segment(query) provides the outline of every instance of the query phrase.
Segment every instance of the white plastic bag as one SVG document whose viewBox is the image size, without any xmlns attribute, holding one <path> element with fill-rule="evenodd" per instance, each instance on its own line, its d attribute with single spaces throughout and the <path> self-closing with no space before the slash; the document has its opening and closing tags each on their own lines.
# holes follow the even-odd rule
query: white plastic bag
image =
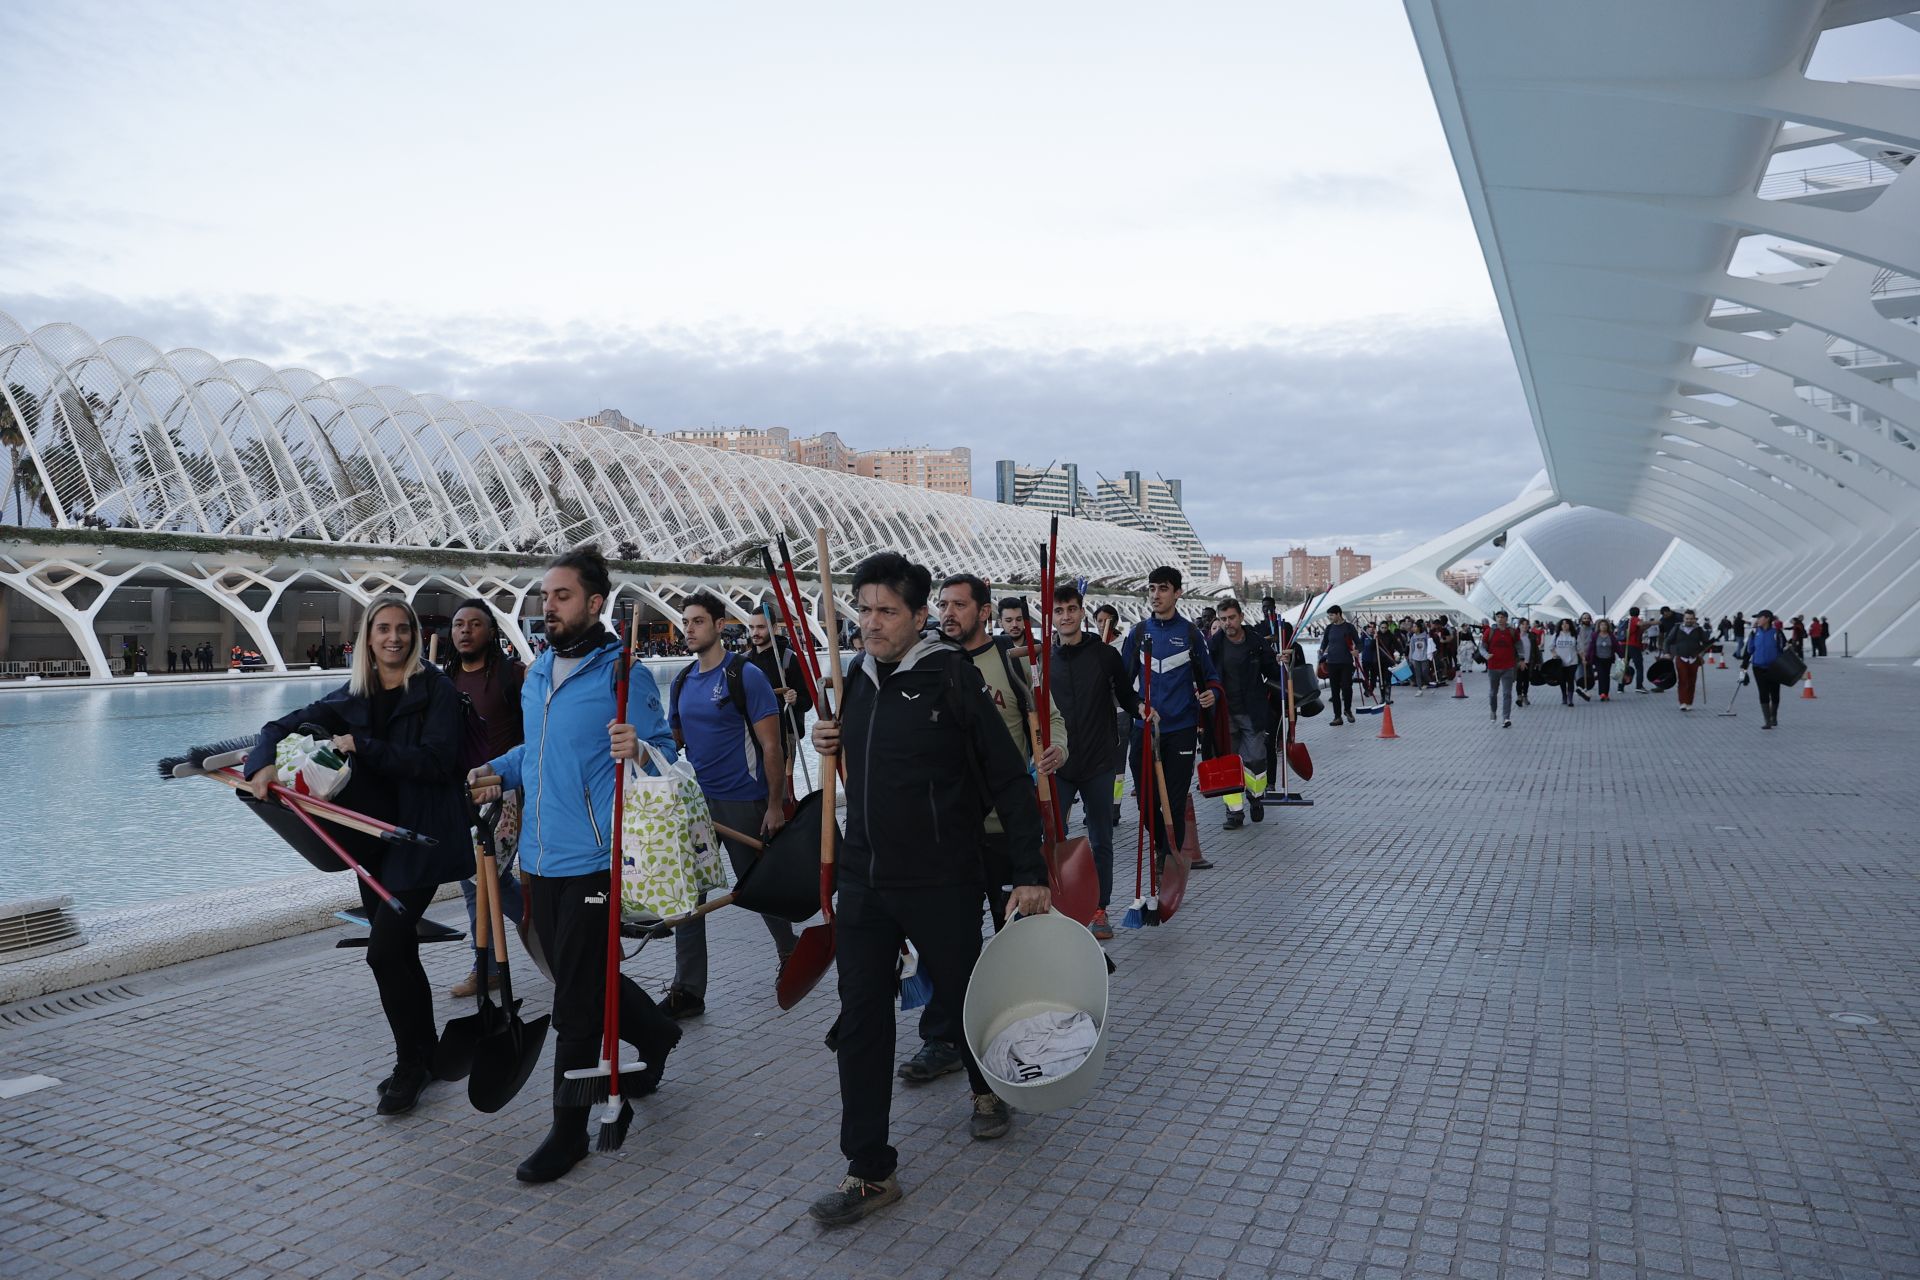
<svg viewBox="0 0 1920 1280">
<path fill-rule="evenodd" d="M 317 740 L 307 734 L 294 734 L 277 743 L 275 755 L 276 779 L 282 786 L 323 799 L 331 799 L 345 788 L 351 776 L 351 759 L 337 751 L 328 740 Z"/>
</svg>

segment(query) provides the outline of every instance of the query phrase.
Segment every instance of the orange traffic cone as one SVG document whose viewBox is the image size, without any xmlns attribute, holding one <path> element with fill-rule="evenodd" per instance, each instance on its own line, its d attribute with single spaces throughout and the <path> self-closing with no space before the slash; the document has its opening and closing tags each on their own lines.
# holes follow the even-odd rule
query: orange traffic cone
<svg viewBox="0 0 1920 1280">
<path fill-rule="evenodd" d="M 1387 703 L 1381 709 L 1381 729 L 1377 737 L 1383 739 L 1393 739 L 1399 736 L 1394 732 L 1391 703 Z"/>
<path fill-rule="evenodd" d="M 1816 696 L 1811 676 L 1810 668 L 1806 673 L 1801 696 L 1802 700 L 1816 699 Z"/>
<path fill-rule="evenodd" d="M 1456 699 L 1465 699 L 1468 695 L 1464 688 L 1463 679 L 1463 673 L 1456 668 L 1456 677 L 1455 688 L 1452 697 Z"/>
</svg>

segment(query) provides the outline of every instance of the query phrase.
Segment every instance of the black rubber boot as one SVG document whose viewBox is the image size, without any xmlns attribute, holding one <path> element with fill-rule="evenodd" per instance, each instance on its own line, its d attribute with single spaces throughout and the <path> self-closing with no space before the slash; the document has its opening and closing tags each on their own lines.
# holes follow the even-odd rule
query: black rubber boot
<svg viewBox="0 0 1920 1280">
<path fill-rule="evenodd" d="M 552 1127 L 540 1146 L 516 1168 L 515 1175 L 519 1181 L 527 1183 L 544 1183 L 559 1179 L 587 1156 L 589 1145 L 585 1127 L 592 1107 L 556 1107 Z"/>
</svg>

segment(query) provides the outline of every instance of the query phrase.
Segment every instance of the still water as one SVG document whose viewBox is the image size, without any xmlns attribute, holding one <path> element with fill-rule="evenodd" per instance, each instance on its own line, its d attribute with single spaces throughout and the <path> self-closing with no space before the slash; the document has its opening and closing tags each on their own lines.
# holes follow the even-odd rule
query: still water
<svg viewBox="0 0 1920 1280">
<path fill-rule="evenodd" d="M 80 911 L 142 903 L 254 883 L 300 872 L 308 867 L 223 787 L 196 779 L 162 781 L 156 761 L 196 745 L 256 733 L 261 724 L 322 695 L 334 682 L 247 675 L 210 684 L 150 685 L 0 692 L 0 901 L 66 892 Z M 683 660 L 649 662 L 664 695 Z"/>
</svg>

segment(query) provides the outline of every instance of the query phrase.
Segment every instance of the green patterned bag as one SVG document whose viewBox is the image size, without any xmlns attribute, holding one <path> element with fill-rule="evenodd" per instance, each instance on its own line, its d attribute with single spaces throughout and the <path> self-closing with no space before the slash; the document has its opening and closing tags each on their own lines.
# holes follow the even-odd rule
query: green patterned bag
<svg viewBox="0 0 1920 1280">
<path fill-rule="evenodd" d="M 663 766 L 660 776 L 645 774 L 636 762 L 628 761 L 625 783 L 622 823 L 622 906 L 624 915 L 670 917 L 693 911 L 703 893 L 726 888 L 727 880 L 718 839 L 708 807 L 690 766 L 685 761 Z"/>
</svg>

